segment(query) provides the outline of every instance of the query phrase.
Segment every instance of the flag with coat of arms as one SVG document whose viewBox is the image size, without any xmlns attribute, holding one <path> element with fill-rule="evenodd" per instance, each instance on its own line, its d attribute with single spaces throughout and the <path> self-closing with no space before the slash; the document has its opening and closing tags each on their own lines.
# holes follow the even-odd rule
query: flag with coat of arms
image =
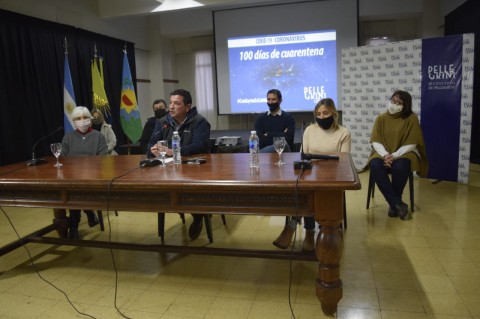
<svg viewBox="0 0 480 319">
<path fill-rule="evenodd" d="M 99 109 L 102 113 L 107 123 L 111 123 L 111 118 L 110 107 L 104 85 L 103 66 L 103 58 L 98 56 L 97 57 L 96 48 L 94 57 L 91 62 L 92 84 L 92 104 L 94 109 Z"/>
<path fill-rule="evenodd" d="M 122 85 L 120 109 L 120 117 L 122 129 L 128 138 L 132 143 L 138 142 L 142 134 L 142 127 L 139 110 L 137 105 L 137 101 L 132 79 L 126 51 L 124 50 L 123 68 L 122 77 Z"/>
</svg>

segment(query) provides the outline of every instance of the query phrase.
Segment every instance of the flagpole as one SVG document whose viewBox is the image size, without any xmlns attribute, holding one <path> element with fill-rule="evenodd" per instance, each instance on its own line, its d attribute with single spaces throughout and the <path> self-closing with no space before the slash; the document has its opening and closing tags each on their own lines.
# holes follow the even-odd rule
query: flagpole
<svg viewBox="0 0 480 319">
<path fill-rule="evenodd" d="M 67 39 L 65 36 L 64 41 L 64 51 L 65 49 L 64 54 L 67 55 L 68 55 L 68 46 Z"/>
</svg>

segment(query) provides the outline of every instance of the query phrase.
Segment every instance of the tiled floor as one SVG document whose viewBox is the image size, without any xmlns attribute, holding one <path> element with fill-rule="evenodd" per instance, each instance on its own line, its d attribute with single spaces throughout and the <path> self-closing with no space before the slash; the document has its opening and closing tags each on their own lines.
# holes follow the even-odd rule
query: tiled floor
<svg viewBox="0 0 480 319">
<path fill-rule="evenodd" d="M 36 266 L 31 266 L 26 249 L 20 248 L 0 258 L 0 318 L 123 318 L 140 318 L 279 319 L 294 318 L 324 318 L 315 294 L 316 263 L 244 258 L 165 254 L 151 252 L 113 251 L 118 277 L 118 288 L 115 292 L 116 275 L 111 252 L 103 249 L 27 244 Z M 416 211 L 411 221 L 388 218 L 386 202 L 378 191 L 369 210 L 365 210 L 368 173 L 360 173 L 363 190 L 347 192 L 348 228 L 344 235 L 344 251 L 341 268 L 344 290 L 337 314 L 338 318 L 373 319 L 480 318 L 480 167 L 472 164 L 468 185 L 415 178 Z M 284 219 L 280 217 L 227 216 L 227 226 L 223 225 L 219 216 L 213 216 L 215 247 L 238 247 L 273 248 L 271 243 L 283 227 Z M 159 239 L 156 235 L 156 214 L 120 212 L 118 217 L 110 214 L 112 240 L 158 243 Z M 3 207 L 19 234 L 24 235 L 48 223 L 52 217 L 51 210 Z M 182 225 L 177 214 L 167 214 L 166 219 L 166 240 L 168 244 L 208 245 L 205 232 L 194 242 L 188 241 L 187 228 L 192 218 L 187 214 L 187 225 Z M 0 246 L 15 240 L 17 236 L 4 214 L 0 212 Z M 108 239 L 108 231 L 87 228 L 84 216 L 79 230 L 85 238 Z M 303 231 L 299 226 L 297 235 L 303 239 Z M 54 285 L 57 289 L 42 280 L 40 276 Z M 293 272 L 291 284 L 289 278 L 290 268 Z M 80 315 L 77 310 L 90 316 Z"/>
</svg>

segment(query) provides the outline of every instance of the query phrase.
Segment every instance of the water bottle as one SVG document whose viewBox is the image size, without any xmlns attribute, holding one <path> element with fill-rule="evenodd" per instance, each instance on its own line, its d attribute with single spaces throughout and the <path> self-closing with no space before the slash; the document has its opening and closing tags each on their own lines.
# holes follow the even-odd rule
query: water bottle
<svg viewBox="0 0 480 319">
<path fill-rule="evenodd" d="M 181 164 L 182 161 L 181 156 L 181 139 L 178 133 L 178 131 L 174 131 L 172 139 L 172 140 L 173 160 L 174 164 Z"/>
<path fill-rule="evenodd" d="M 251 131 L 251 136 L 250 134 L 249 140 L 250 166 L 252 168 L 258 168 L 259 166 L 259 139 L 256 133 L 256 131 Z"/>
</svg>

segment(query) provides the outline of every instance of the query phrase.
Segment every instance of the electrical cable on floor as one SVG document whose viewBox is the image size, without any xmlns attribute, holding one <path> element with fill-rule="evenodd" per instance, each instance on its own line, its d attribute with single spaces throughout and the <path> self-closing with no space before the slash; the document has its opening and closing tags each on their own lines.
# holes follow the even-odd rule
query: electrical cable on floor
<svg viewBox="0 0 480 319">
<path fill-rule="evenodd" d="M 90 314 L 84 313 L 77 309 L 68 296 L 65 292 L 43 277 L 38 270 L 36 265 L 34 262 L 30 252 L 26 245 L 22 245 L 26 250 L 29 257 L 30 262 L 34 268 L 35 271 L 40 278 L 48 284 L 63 294 L 69 303 L 75 310 L 78 313 L 93 319 L 98 319 Z M 107 218 L 109 226 L 109 238 L 108 242 L 111 243 L 111 225 L 109 215 L 110 192 L 110 188 L 112 184 L 115 180 L 124 176 L 139 168 L 137 166 L 123 174 L 111 179 L 108 185 L 107 192 Z M 118 272 L 113 254 L 113 250 L 110 246 L 111 255 L 115 272 L 115 287 L 114 304 L 115 308 L 119 314 L 123 317 L 127 319 L 133 319 L 123 314 L 117 306 L 118 277 Z M 6 217 L 17 236 L 20 241 L 21 238 L 9 217 L 0 205 L 0 209 Z"/>
<path fill-rule="evenodd" d="M 295 227 L 293 240 L 293 244 L 291 248 L 291 253 L 289 263 L 289 281 L 288 296 L 289 306 L 291 313 L 293 319 L 295 319 L 296 318 L 292 307 L 291 296 L 291 289 L 293 272 L 292 268 L 293 262 L 293 255 L 296 238 L 297 232 L 297 227 Z M 298 223 L 298 212 L 299 208 L 298 197 L 298 184 L 306 169 L 302 168 L 301 171 L 296 180 L 295 189 L 295 216 L 291 218 L 294 218 Z"/>
<path fill-rule="evenodd" d="M 82 312 L 76 308 L 76 307 L 69 298 L 65 291 L 59 288 L 49 281 L 42 276 L 39 271 L 36 264 L 34 262 L 31 254 L 29 250 L 25 244 L 22 245 L 26 251 L 29 257 L 29 260 L 39 278 L 63 294 L 68 302 L 74 309 L 77 313 L 90 318 L 95 319 L 97 318 L 89 314 Z M 6 212 L 4 210 L 0 205 L 0 209 L 3 213 L 7 219 L 19 240 L 21 240 L 20 236 Z"/>
<path fill-rule="evenodd" d="M 108 233 L 108 242 L 110 247 L 109 248 L 115 272 L 115 278 L 114 301 L 114 306 L 118 313 L 124 318 L 128 319 L 132 319 L 133 318 L 127 316 L 121 312 L 117 305 L 118 280 L 118 272 L 113 251 L 110 244 L 111 244 L 111 235 L 112 237 L 111 229 L 110 214 L 109 216 L 110 206 L 110 192 L 111 186 L 115 180 L 124 176 L 130 173 L 135 170 L 139 169 L 139 167 L 136 167 L 132 169 L 119 176 L 112 178 L 108 184 L 107 191 L 107 219 L 109 228 Z"/>
</svg>

